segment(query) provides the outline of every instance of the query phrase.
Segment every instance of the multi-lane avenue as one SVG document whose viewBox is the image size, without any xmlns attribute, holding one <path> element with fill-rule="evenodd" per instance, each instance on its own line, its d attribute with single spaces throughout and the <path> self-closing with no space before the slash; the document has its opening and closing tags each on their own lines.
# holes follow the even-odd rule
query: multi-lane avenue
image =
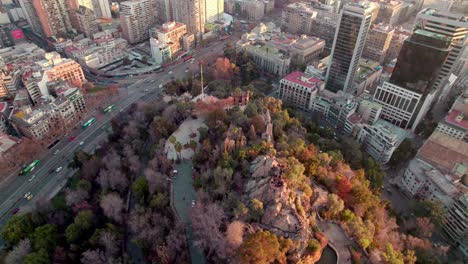
<svg viewBox="0 0 468 264">
<path fill-rule="evenodd" d="M 15 176 L 9 181 L 0 186 L 0 231 L 12 215 L 15 209 L 19 208 L 19 213 L 24 212 L 41 197 L 50 198 L 50 194 L 52 193 L 64 183 L 67 177 L 74 172 L 67 167 L 73 157 L 75 151 L 82 149 L 89 151 L 94 149 L 99 143 L 109 133 L 110 121 L 113 117 L 123 111 L 132 104 L 140 100 L 150 101 L 156 99 L 161 91 L 160 85 L 166 83 L 172 79 L 186 76 L 189 71 L 196 71 L 198 67 L 196 67 L 197 63 L 186 62 L 167 67 L 164 72 L 151 74 L 143 76 L 136 76 L 134 83 L 128 86 L 115 102 L 113 111 L 106 114 L 96 112 L 91 114 L 96 118 L 96 122 L 84 130 L 80 127 L 66 137 L 62 138 L 58 144 L 52 148 L 42 157 L 39 165 L 32 171 L 25 175 L 19 176 Z M 196 60 L 213 60 L 221 53 L 224 46 L 224 42 L 217 42 L 210 47 L 198 50 L 193 56 Z M 27 200 L 25 197 L 26 192 L 32 194 L 32 200 Z M 72 142 L 67 138 L 72 135 L 76 138 Z M 3 244 L 3 240 L 0 236 L 0 248 Z M 54 171 L 61 166 L 63 168 L 58 172 Z"/>
</svg>

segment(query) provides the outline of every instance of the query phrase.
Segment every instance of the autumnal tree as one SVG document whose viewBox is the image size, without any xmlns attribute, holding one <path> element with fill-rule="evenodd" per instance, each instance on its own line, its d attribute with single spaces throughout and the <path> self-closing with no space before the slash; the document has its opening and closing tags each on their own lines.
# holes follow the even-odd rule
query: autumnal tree
<svg viewBox="0 0 468 264">
<path fill-rule="evenodd" d="M 226 232 L 226 239 L 228 244 L 230 248 L 230 250 L 235 250 L 241 245 L 243 241 L 244 229 L 245 224 L 243 222 L 239 221 L 232 221 L 228 226 Z"/>
<path fill-rule="evenodd" d="M 280 244 L 277 237 L 273 234 L 268 231 L 261 231 L 252 234 L 248 236 L 246 240 L 240 246 L 237 251 L 237 257 L 240 263 L 259 264 L 273 263 L 276 260 L 280 258 L 281 253 L 280 248 Z"/>
<path fill-rule="evenodd" d="M 327 206 L 327 210 L 325 213 L 326 217 L 329 218 L 333 218 L 337 217 L 344 208 L 344 204 L 343 200 L 339 198 L 336 194 L 328 194 L 326 208 Z"/>
<path fill-rule="evenodd" d="M 263 203 L 259 200 L 255 198 L 253 198 L 250 202 L 249 210 L 250 214 L 250 219 L 253 221 L 259 221 L 263 215 L 264 212 Z"/>
<path fill-rule="evenodd" d="M 142 205 L 146 204 L 146 200 L 148 196 L 149 193 L 148 188 L 148 182 L 146 179 L 146 178 L 141 177 L 134 181 L 132 185 L 132 190 L 134 193 L 139 203 Z"/>
<path fill-rule="evenodd" d="M 337 193 L 339 197 L 345 201 L 347 201 L 351 192 L 352 187 L 351 183 L 347 177 L 343 176 L 338 176 L 340 177 L 337 177 L 338 184 L 337 185 Z"/>
<path fill-rule="evenodd" d="M 405 264 L 404 259 L 404 257 L 402 253 L 394 250 L 393 246 L 390 244 L 386 244 L 385 247 L 385 251 L 383 252 L 383 256 L 387 264 Z"/>
<path fill-rule="evenodd" d="M 101 208 L 103 209 L 104 215 L 111 219 L 112 219 L 118 223 L 121 223 L 122 219 L 122 212 L 124 208 L 124 205 L 122 200 L 118 194 L 114 193 L 110 193 L 106 195 L 101 199 L 100 204 Z"/>
</svg>

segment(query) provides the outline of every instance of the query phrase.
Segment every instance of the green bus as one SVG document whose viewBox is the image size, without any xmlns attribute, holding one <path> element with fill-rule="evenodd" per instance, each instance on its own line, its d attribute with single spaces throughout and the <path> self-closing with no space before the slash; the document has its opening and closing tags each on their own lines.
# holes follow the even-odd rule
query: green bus
<svg viewBox="0 0 468 264">
<path fill-rule="evenodd" d="M 108 112 L 112 111 L 115 105 L 113 104 L 110 105 L 103 110 L 104 113 L 108 113 Z"/>
<path fill-rule="evenodd" d="M 83 130 L 84 129 L 88 127 L 94 123 L 95 122 L 95 118 L 93 117 L 91 118 L 85 122 L 82 126 Z"/>
<path fill-rule="evenodd" d="M 24 168 L 20 173 L 20 175 L 22 175 L 26 174 L 35 169 L 35 167 L 41 162 L 38 160 L 34 160 L 34 161 L 25 167 Z"/>
</svg>

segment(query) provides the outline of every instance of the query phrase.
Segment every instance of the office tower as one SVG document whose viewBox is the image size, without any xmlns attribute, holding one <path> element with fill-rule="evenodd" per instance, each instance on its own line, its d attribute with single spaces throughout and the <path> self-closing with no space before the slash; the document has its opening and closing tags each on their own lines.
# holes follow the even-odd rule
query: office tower
<svg viewBox="0 0 468 264">
<path fill-rule="evenodd" d="M 149 29 L 154 25 L 154 15 L 150 0 L 131 0 L 120 3 L 120 18 L 122 29 L 123 38 L 127 40 L 131 44 L 139 42 L 148 39 L 149 35 Z"/>
<path fill-rule="evenodd" d="M 188 33 L 191 34 L 204 33 L 205 15 L 205 0 L 177 0 L 173 2 L 174 18 L 175 21 L 180 22 L 186 25 Z"/>
<path fill-rule="evenodd" d="M 375 3 L 363 2 L 353 3 L 345 5 L 342 11 L 335 35 L 331 56 L 331 64 L 328 69 L 326 79 L 326 89 L 334 92 L 343 91 L 349 93 L 354 93 L 354 78 L 366 40 L 373 13 L 376 8 Z"/>
<path fill-rule="evenodd" d="M 96 17 L 93 11 L 90 9 L 83 6 L 80 6 L 77 12 L 76 11 L 78 25 L 77 30 L 82 33 L 87 37 L 90 38 L 94 34 L 98 32 L 99 31 L 97 22 Z"/>
<path fill-rule="evenodd" d="M 388 24 L 392 26 L 398 25 L 397 24 L 399 20 L 399 15 L 402 7 L 402 3 L 400 1 L 396 0 L 380 0 L 379 4 L 379 8 L 378 15 L 375 22 L 377 23 L 381 23 Z"/>
<path fill-rule="evenodd" d="M 450 38 L 442 35 L 418 29 L 413 32 L 413 34 L 405 42 L 401 50 L 391 78 L 390 83 L 386 82 L 380 87 L 378 87 L 374 96 L 374 100 L 383 106 L 382 114 L 382 118 L 396 125 L 406 129 L 410 127 L 413 131 L 430 108 L 435 96 L 435 91 L 432 87 L 435 82 L 436 77 L 447 57 L 450 51 Z"/>
<path fill-rule="evenodd" d="M 363 53 L 363 57 L 369 59 L 382 63 L 386 56 L 387 51 L 389 47 L 394 33 L 394 28 L 387 24 L 374 24 L 369 31 L 365 47 Z"/>
<path fill-rule="evenodd" d="M 110 4 L 109 5 L 109 0 L 93 0 L 93 4 L 94 8 L 93 9 L 95 14 L 97 18 L 105 18 L 109 19 L 112 18 Z"/>
<path fill-rule="evenodd" d="M 72 30 L 70 19 L 67 11 L 65 2 L 62 0 L 33 0 L 34 6 L 36 10 L 41 25 L 44 33 L 45 37 L 59 36 L 63 36 Z"/>
<path fill-rule="evenodd" d="M 416 27 L 423 29 L 429 32 L 440 34 L 449 38 L 451 43 L 450 44 L 451 50 L 446 61 L 442 66 L 442 68 L 437 77 L 433 85 L 433 88 L 440 92 L 447 80 L 454 71 L 464 51 L 468 45 L 468 16 L 462 14 L 458 14 L 442 11 L 431 9 L 424 9 L 418 14 L 417 18 Z"/>
<path fill-rule="evenodd" d="M 400 52 L 401 48 L 408 37 L 412 35 L 412 31 L 399 27 L 400 28 L 396 28 L 394 32 L 389 46 L 387 50 L 385 62 L 389 62 L 397 58 Z"/>
<path fill-rule="evenodd" d="M 33 0 L 18 0 L 25 17 L 28 22 L 29 25 L 33 31 L 35 33 L 40 36 L 44 36 L 44 32 L 43 32 L 39 18 L 36 10 L 34 6 Z"/>
<path fill-rule="evenodd" d="M 159 22 L 160 23 L 164 23 L 168 22 L 173 21 L 172 6 L 172 1 L 168 0 L 156 0 L 156 8 L 158 16 Z"/>
<path fill-rule="evenodd" d="M 222 20 L 224 11 L 224 0 L 205 0 L 205 18 L 207 23 L 214 23 L 215 21 L 219 21 Z"/>
</svg>

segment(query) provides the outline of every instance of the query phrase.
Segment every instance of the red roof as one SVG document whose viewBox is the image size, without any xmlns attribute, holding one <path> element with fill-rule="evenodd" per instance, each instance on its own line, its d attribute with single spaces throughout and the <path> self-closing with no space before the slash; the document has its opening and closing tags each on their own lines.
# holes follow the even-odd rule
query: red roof
<svg viewBox="0 0 468 264">
<path fill-rule="evenodd" d="M 446 122 L 456 126 L 460 127 L 464 129 L 468 129 L 468 120 L 466 120 L 464 116 L 463 117 L 461 121 L 459 122 L 456 121 L 456 117 L 461 114 L 464 115 L 459 111 L 453 110 L 446 116 L 445 120 Z"/>
<path fill-rule="evenodd" d="M 0 112 L 2 112 L 6 109 L 7 105 L 7 103 L 5 102 L 0 102 Z"/>
<path fill-rule="evenodd" d="M 284 79 L 291 82 L 298 84 L 302 86 L 307 87 L 312 89 L 317 87 L 318 86 L 324 82 L 319 79 L 314 77 L 309 78 L 307 81 L 307 82 L 304 81 L 300 78 L 305 74 L 302 72 L 296 71 L 294 72 L 293 72 L 283 78 Z"/>
<path fill-rule="evenodd" d="M 356 124 L 360 122 L 362 119 L 362 118 L 359 114 L 356 113 L 352 114 L 352 115 L 348 117 L 348 119 L 352 124 Z"/>
</svg>

